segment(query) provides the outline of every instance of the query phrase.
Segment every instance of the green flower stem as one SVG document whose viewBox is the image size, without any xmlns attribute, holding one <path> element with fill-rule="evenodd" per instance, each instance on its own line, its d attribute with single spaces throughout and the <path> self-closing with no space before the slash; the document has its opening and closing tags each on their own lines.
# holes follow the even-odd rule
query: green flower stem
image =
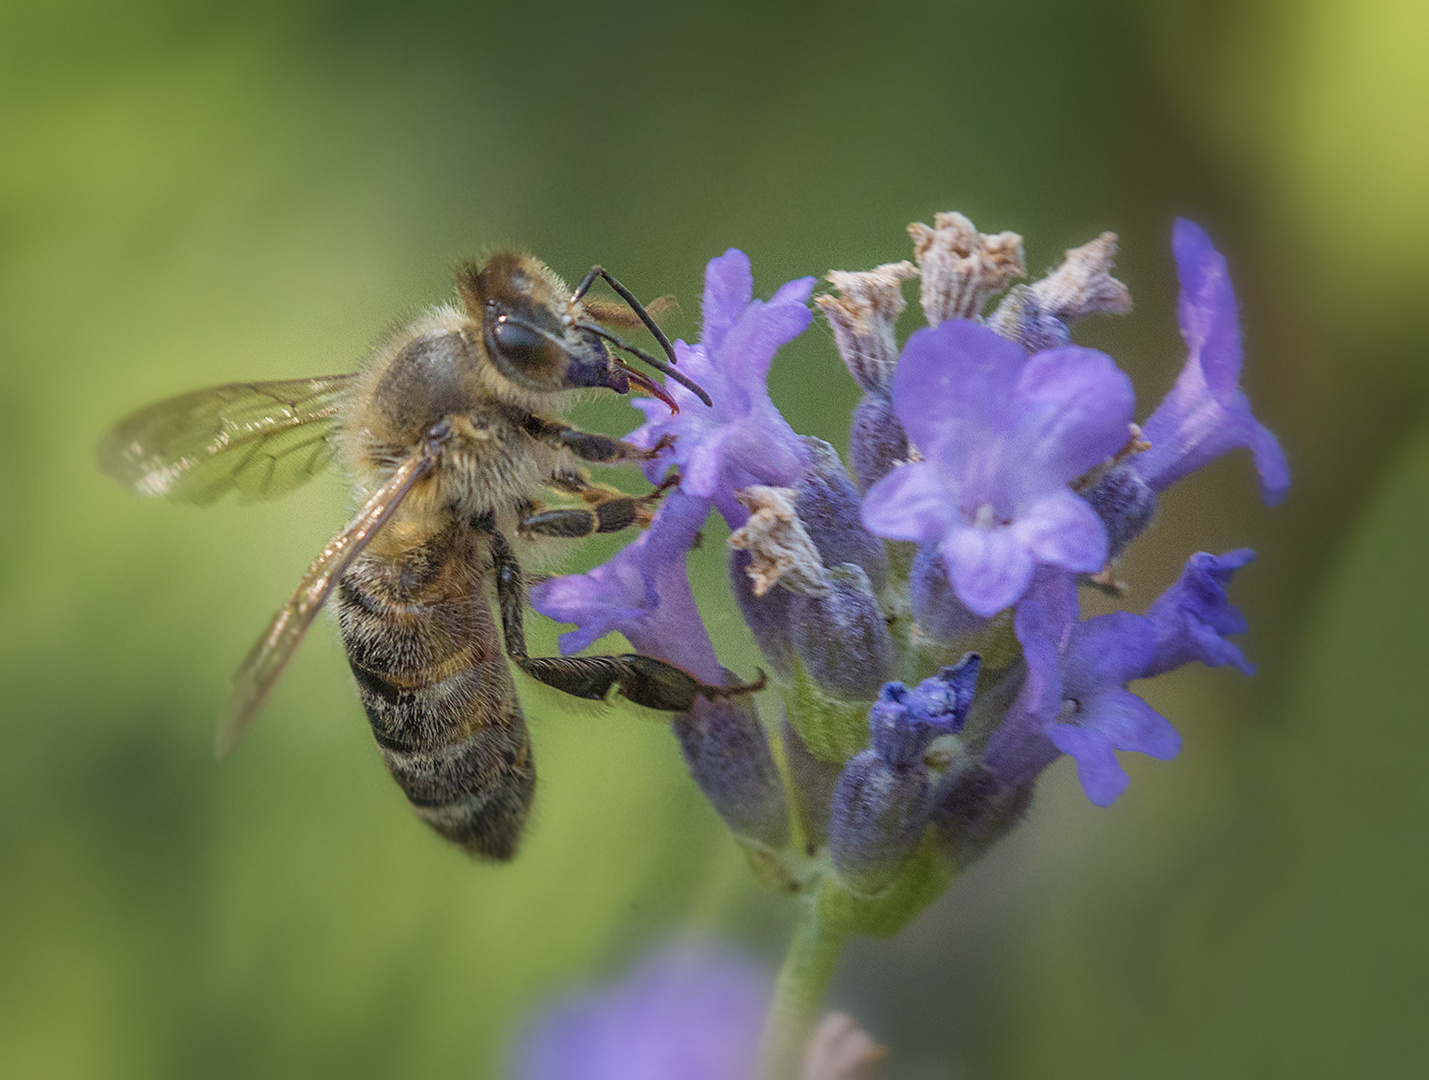
<svg viewBox="0 0 1429 1080">
<path fill-rule="evenodd" d="M 779 975 L 765 1029 L 761 1057 L 762 1080 L 794 1080 L 799 1076 L 804 1053 L 819 1015 L 825 993 L 848 933 L 821 918 L 819 898 L 815 890 L 801 899 L 792 942 Z"/>
</svg>

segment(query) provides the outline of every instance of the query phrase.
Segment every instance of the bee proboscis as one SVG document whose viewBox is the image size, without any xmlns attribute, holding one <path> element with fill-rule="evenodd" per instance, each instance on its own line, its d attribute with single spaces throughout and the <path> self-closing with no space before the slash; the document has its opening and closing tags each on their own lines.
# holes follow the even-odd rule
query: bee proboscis
<svg viewBox="0 0 1429 1080">
<path fill-rule="evenodd" d="M 458 304 L 437 306 L 393 335 L 359 372 L 307 379 L 230 384 L 189 393 L 140 410 L 113 428 L 100 447 L 101 466 L 136 492 L 204 504 L 235 490 L 247 498 L 271 498 L 293 489 L 340 455 L 352 477 L 363 507 L 325 548 L 240 666 L 217 744 L 222 755 L 243 735 L 319 610 L 332 598 L 352 672 L 384 761 L 420 817 L 444 836 L 477 855 L 503 860 L 513 856 L 533 797 L 535 777 L 530 740 L 507 660 L 541 682 L 575 696 L 600 700 L 615 692 L 640 705 L 671 712 L 687 711 L 697 700 L 750 692 L 763 682 L 715 687 L 662 660 L 640 655 L 528 657 L 524 637 L 525 588 L 514 546 L 536 537 L 580 537 L 648 524 L 667 483 L 640 497 L 590 482 L 581 462 L 610 465 L 651 459 L 661 451 L 567 426 L 562 410 L 581 389 L 602 388 L 625 394 L 634 386 L 676 408 L 663 386 L 628 365 L 624 352 L 681 381 L 709 405 L 709 395 L 673 368 L 674 349 L 646 309 L 606 271 L 596 266 L 573 291 L 534 256 L 506 252 L 457 269 Z M 669 363 L 624 341 L 606 325 L 643 325 L 655 336 Z M 629 307 L 585 299 L 596 278 L 606 280 Z M 580 498 L 580 507 L 542 509 L 538 496 L 549 489 Z"/>
</svg>

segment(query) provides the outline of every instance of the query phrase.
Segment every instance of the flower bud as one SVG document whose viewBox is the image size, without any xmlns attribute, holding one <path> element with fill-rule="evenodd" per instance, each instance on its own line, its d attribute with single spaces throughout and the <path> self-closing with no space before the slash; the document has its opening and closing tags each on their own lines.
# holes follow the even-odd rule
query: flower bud
<svg viewBox="0 0 1429 1080">
<path fill-rule="evenodd" d="M 777 850 L 787 842 L 789 834 L 789 810 L 782 780 L 752 700 L 747 696 L 714 700 L 699 698 L 692 709 L 675 717 L 674 730 L 681 743 L 687 767 L 707 798 L 736 836 Z"/>
<path fill-rule="evenodd" d="M 830 851 L 840 880 L 853 892 L 864 895 L 875 894 L 892 881 L 904 862 L 912 855 L 928 823 L 932 805 L 932 788 L 925 767 L 920 763 L 915 767 L 893 766 L 871 748 L 853 756 L 841 775 L 834 795 L 829 832 Z"/>
<path fill-rule="evenodd" d="M 833 796 L 829 833 L 830 852 L 841 881 L 853 892 L 869 896 L 889 885 L 918 846 L 933 811 L 933 785 L 924 757 L 933 739 L 960 731 L 972 701 L 980 664 L 976 654 L 970 654 L 957 665 L 948 667 L 911 690 L 897 682 L 887 684 L 869 713 L 871 747 L 852 757 L 841 775 Z"/>
<path fill-rule="evenodd" d="M 884 392 L 866 394 L 853 411 L 850 434 L 850 455 L 856 481 L 860 489 L 866 492 L 897 465 L 910 459 L 911 448 L 906 433 L 895 413 L 891 398 Z"/>
<path fill-rule="evenodd" d="M 749 571 L 753 558 L 747 550 L 730 550 L 729 573 L 733 592 L 743 617 L 761 651 L 777 675 L 786 678 L 792 677 L 797 658 L 789 628 L 789 609 L 793 595 L 783 588 L 773 588 L 761 596 L 756 595 Z"/>
<path fill-rule="evenodd" d="M 991 620 L 970 611 L 957 597 L 949 579 L 941 542 L 933 541 L 919 546 L 912 567 L 909 584 L 912 614 L 919 630 L 926 638 L 938 642 L 948 642 L 985 628 Z"/>
<path fill-rule="evenodd" d="M 1147 527 L 1154 516 L 1158 505 L 1157 495 L 1141 477 L 1132 463 L 1122 462 L 1106 470 L 1089 489 L 1080 493 L 1096 512 L 1106 528 L 1108 539 L 1108 558 L 1115 558 Z"/>
<path fill-rule="evenodd" d="M 789 628 L 798 656 L 812 682 L 828 696 L 846 701 L 873 700 L 891 672 L 896 652 L 884 615 L 863 568 L 848 562 L 828 570 L 829 593 L 819 597 L 793 595 L 789 607 Z"/>
<path fill-rule="evenodd" d="M 884 542 L 864 529 L 861 517 L 861 496 L 849 478 L 837 451 L 828 443 L 816 438 L 804 438 L 810 457 L 810 467 L 797 486 L 796 513 L 818 552 L 824 566 L 831 567 L 844 563 L 854 563 L 865 571 L 875 592 L 882 589 L 887 577 L 888 557 Z"/>
</svg>

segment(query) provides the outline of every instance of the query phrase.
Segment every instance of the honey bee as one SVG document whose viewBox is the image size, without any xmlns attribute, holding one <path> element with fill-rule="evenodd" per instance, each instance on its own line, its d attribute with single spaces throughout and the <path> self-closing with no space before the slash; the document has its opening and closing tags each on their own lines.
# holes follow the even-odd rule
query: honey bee
<svg viewBox="0 0 1429 1080">
<path fill-rule="evenodd" d="M 100 445 L 100 467 L 141 494 L 207 504 L 234 490 L 247 498 L 272 498 L 298 486 L 339 455 L 353 479 L 362 509 L 324 549 L 242 662 L 216 743 L 222 757 L 246 731 L 317 613 L 332 596 L 349 663 L 384 763 L 424 822 L 473 854 L 503 861 L 514 854 L 534 794 L 532 746 L 507 660 L 540 682 L 578 697 L 601 700 L 613 692 L 648 708 L 680 713 L 704 698 L 751 692 L 761 683 L 713 686 L 666 662 L 639 654 L 537 658 L 527 655 L 523 624 L 527 593 L 514 548 L 536 537 L 582 537 L 647 524 L 668 482 L 640 497 L 592 483 L 580 462 L 609 465 L 653 459 L 669 442 L 647 449 L 568 426 L 561 412 L 582 389 L 640 390 L 678 408 L 660 384 L 627 364 L 623 352 L 680 381 L 709 406 L 709 395 L 673 367 L 675 354 L 659 325 L 627 289 L 597 265 L 574 290 L 531 255 L 506 252 L 456 270 L 458 303 L 435 307 L 398 332 L 357 373 L 293 380 L 230 384 L 193 392 L 144 408 L 119 423 Z M 627 343 L 603 324 L 647 327 L 670 362 Z M 544 489 L 575 496 L 583 506 L 543 510 L 537 497 Z M 596 278 L 603 278 L 628 306 L 585 298 Z"/>
</svg>

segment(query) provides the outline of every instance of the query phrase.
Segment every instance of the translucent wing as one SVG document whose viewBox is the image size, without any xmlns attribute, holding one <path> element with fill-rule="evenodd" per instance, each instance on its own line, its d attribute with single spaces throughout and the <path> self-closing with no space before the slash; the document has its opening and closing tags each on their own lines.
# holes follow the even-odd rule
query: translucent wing
<svg viewBox="0 0 1429 1080">
<path fill-rule="evenodd" d="M 101 469 L 142 494 L 164 496 L 189 503 L 208 504 L 234 489 L 245 499 L 267 499 L 287 492 L 322 470 L 332 456 L 331 439 L 337 413 L 355 376 L 346 374 L 305 379 L 229 384 L 196 391 L 151 405 L 126 418 L 106 435 L 98 451 Z"/>
<path fill-rule="evenodd" d="M 392 515 L 415 484 L 435 466 L 440 449 L 440 441 L 432 439 L 405 460 L 342 531 L 328 543 L 303 578 L 294 594 L 273 618 L 263 635 L 259 638 L 234 677 L 229 710 L 217 733 L 216 746 L 219 757 L 225 756 L 249 728 L 261 706 L 330 593 L 350 565 Z"/>
</svg>

